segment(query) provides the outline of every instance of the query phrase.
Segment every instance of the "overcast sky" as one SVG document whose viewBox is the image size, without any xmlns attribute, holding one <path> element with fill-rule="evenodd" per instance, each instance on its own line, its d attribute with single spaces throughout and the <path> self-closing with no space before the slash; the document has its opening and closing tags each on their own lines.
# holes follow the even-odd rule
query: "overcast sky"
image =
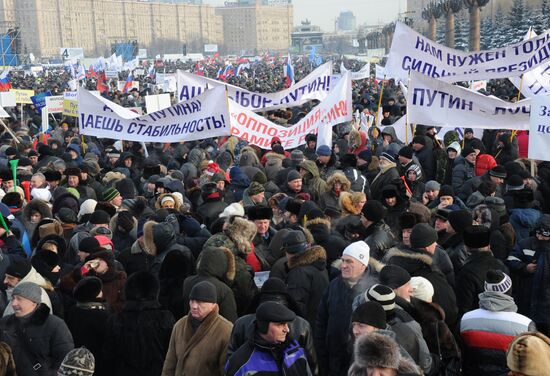
<svg viewBox="0 0 550 376">
<path fill-rule="evenodd" d="M 317 24 L 325 31 L 333 31 L 335 19 L 341 11 L 350 10 L 354 13 L 358 25 L 364 23 L 371 25 L 390 22 L 396 18 L 398 13 L 406 11 L 406 0 L 293 0 L 294 12 L 294 24 L 297 25 L 303 20 L 307 19 L 311 20 L 313 24 Z M 222 5 L 226 0 L 203 0 L 203 2 L 215 5 Z"/>
</svg>

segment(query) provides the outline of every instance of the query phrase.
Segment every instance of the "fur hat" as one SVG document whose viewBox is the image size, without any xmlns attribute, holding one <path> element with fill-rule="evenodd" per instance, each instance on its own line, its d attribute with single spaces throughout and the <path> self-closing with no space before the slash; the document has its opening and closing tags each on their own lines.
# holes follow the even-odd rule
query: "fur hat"
<svg viewBox="0 0 550 376">
<path fill-rule="evenodd" d="M 273 210 L 269 207 L 268 207 L 261 205 L 254 205 L 247 208 L 247 213 L 248 219 L 253 221 L 256 220 L 271 219 L 273 215 Z"/>
<path fill-rule="evenodd" d="M 291 213 L 297 215 L 295 216 L 299 216 L 300 211 L 302 204 L 300 201 L 290 198 L 286 203 L 285 210 L 290 212 Z"/>
<path fill-rule="evenodd" d="M 124 287 L 127 301 L 157 301 L 160 288 L 160 285 L 157 277 L 148 271 L 139 271 L 132 274 L 128 278 Z"/>
<path fill-rule="evenodd" d="M 388 336 L 376 332 L 372 332 L 364 335 L 357 339 L 354 348 L 354 361 L 349 371 L 348 375 L 352 376 L 361 375 L 367 375 L 367 368 L 388 368 L 401 371 L 399 374 L 405 374 L 417 375 L 422 374 L 419 368 L 411 362 L 406 359 L 401 357 L 399 346 L 395 340 Z"/>
<path fill-rule="evenodd" d="M 462 208 L 461 210 L 455 210 L 449 213 L 448 220 L 453 229 L 458 233 L 462 233 L 466 227 L 471 226 L 473 222 L 473 218 L 471 212 Z"/>
<path fill-rule="evenodd" d="M 541 333 L 537 332 L 528 332 L 519 335 L 511 342 L 507 354 L 507 367 L 513 372 L 519 373 L 528 376 L 540 376 L 549 374 L 550 366 L 550 339 Z"/>
<path fill-rule="evenodd" d="M 385 209 L 381 202 L 374 200 L 370 200 L 362 207 L 362 212 L 365 218 L 372 222 L 376 223 L 383 219 L 385 215 Z"/>
<path fill-rule="evenodd" d="M 103 286 L 102 282 L 100 278 L 93 276 L 82 278 L 73 289 L 73 298 L 78 302 L 88 302 L 95 301 L 102 290 Z"/>
<path fill-rule="evenodd" d="M 403 212 L 399 217 L 398 222 L 401 230 L 406 229 L 411 229 L 418 223 L 420 223 L 420 219 L 418 214 L 417 213 L 409 212 Z"/>
<path fill-rule="evenodd" d="M 463 234 L 464 243 L 467 248 L 478 249 L 486 247 L 490 245 L 490 238 L 491 230 L 487 227 L 483 225 L 470 225 L 464 229 Z"/>
</svg>

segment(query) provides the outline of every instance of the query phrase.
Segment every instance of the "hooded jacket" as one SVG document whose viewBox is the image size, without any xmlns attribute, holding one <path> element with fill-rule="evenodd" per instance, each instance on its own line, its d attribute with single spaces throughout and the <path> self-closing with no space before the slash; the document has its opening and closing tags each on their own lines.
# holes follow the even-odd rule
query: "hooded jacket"
<svg viewBox="0 0 550 376">
<path fill-rule="evenodd" d="M 38 199 L 32 199 L 28 204 L 23 207 L 21 219 L 24 225 L 30 238 L 31 238 L 37 223 L 31 223 L 31 215 L 34 211 L 40 213 L 41 218 L 52 218 L 52 212 L 50 208 L 46 202 Z"/>
<path fill-rule="evenodd" d="M 326 191 L 320 196 L 319 205 L 322 210 L 329 206 L 341 209 L 339 202 L 339 194 L 342 192 L 346 192 L 350 190 L 351 186 L 350 182 L 343 173 L 339 172 L 335 172 L 326 180 Z M 340 183 L 341 187 L 340 193 L 337 195 L 334 191 L 334 187 L 336 183 Z"/>
<path fill-rule="evenodd" d="M 327 187 L 326 183 L 320 176 L 318 167 L 315 162 L 308 160 L 304 160 L 299 166 L 308 172 L 304 177 L 302 182 L 307 186 L 307 190 L 311 195 L 311 199 L 317 202 L 323 194 L 327 191 Z"/>
<path fill-rule="evenodd" d="M 536 330 L 534 323 L 527 317 L 517 313 L 517 308 L 512 297 L 503 293 L 487 291 L 479 294 L 479 309 L 465 313 L 460 324 L 460 334 L 464 345 L 463 360 L 463 375 L 468 376 L 481 375 L 503 375 L 509 371 L 506 365 L 506 355 L 509 345 L 516 336 L 524 332 Z"/>
</svg>

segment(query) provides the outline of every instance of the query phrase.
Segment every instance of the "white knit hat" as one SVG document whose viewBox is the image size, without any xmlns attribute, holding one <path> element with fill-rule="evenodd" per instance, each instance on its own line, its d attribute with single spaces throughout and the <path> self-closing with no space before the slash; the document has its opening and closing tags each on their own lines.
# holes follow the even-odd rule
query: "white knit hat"
<svg viewBox="0 0 550 376">
<path fill-rule="evenodd" d="M 224 209 L 222 213 L 218 214 L 220 218 L 227 218 L 233 216 L 239 216 L 244 217 L 245 214 L 244 209 L 242 205 L 238 203 L 232 203 Z"/>
<path fill-rule="evenodd" d="M 430 281 L 423 277 L 411 277 L 411 283 L 413 290 L 412 296 L 418 299 L 428 302 L 432 302 L 434 291 L 433 285 Z"/>
<path fill-rule="evenodd" d="M 97 201 L 92 199 L 87 199 L 81 204 L 80 209 L 78 215 L 78 220 L 80 220 L 84 215 L 93 213 L 97 204 Z"/>
<path fill-rule="evenodd" d="M 49 203 L 52 198 L 51 191 L 47 188 L 33 188 L 31 191 L 31 196 L 33 199 L 37 199 L 42 200 Z"/>
<path fill-rule="evenodd" d="M 368 266 L 370 254 L 370 247 L 363 241 L 358 241 L 353 243 L 352 243 L 345 248 L 343 252 L 343 255 L 351 256 L 366 266 Z"/>
</svg>

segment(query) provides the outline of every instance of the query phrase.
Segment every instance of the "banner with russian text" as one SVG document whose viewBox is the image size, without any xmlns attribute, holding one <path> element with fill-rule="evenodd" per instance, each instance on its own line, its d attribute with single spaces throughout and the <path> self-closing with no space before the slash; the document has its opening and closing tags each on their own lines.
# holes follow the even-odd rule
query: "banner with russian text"
<svg viewBox="0 0 550 376">
<path fill-rule="evenodd" d="M 532 99 L 529 133 L 528 156 L 529 159 L 546 161 L 550 161 L 550 96 L 537 96 Z"/>
<path fill-rule="evenodd" d="M 497 49 L 484 51 L 468 52 L 452 49 L 437 43 L 422 35 L 402 23 L 397 22 L 388 59 L 385 67 L 389 76 L 406 81 L 410 70 L 448 82 L 452 82 L 504 78 L 518 76 L 550 61 L 550 30 L 531 39 L 521 41 L 514 44 Z"/>
<path fill-rule="evenodd" d="M 330 92 L 328 96 L 315 107 L 303 118 L 297 124 L 287 127 L 275 124 L 250 110 L 243 107 L 233 101 L 229 101 L 230 105 L 232 135 L 265 149 L 270 149 L 272 137 L 280 137 L 282 146 L 286 149 L 291 149 L 304 144 L 306 135 L 310 133 L 317 133 L 321 127 L 328 127 L 352 120 L 351 76 L 346 72 Z"/>
<path fill-rule="evenodd" d="M 525 130 L 529 128 L 529 116 L 531 100 L 527 99 L 514 103 L 506 102 L 495 97 L 483 95 L 464 88 L 446 83 L 412 71 L 408 93 L 407 104 L 408 119 L 411 124 L 421 124 L 437 126 L 495 129 L 510 129 Z"/>
<path fill-rule="evenodd" d="M 331 84 L 332 66 L 332 62 L 327 62 L 316 69 L 307 76 L 289 88 L 275 93 L 257 93 L 219 81 L 179 70 L 177 71 L 178 93 L 178 100 L 183 101 L 188 100 L 200 94 L 209 89 L 222 86 L 228 90 L 229 98 L 244 108 L 254 111 L 262 111 L 280 108 L 298 106 L 310 100 L 322 100 L 326 98 L 330 90 Z"/>
<path fill-rule="evenodd" d="M 370 76 L 370 62 L 367 62 L 359 71 L 355 72 L 351 72 L 351 79 L 353 80 L 357 80 L 368 79 Z M 349 70 L 345 68 L 344 63 L 342 62 L 340 67 L 340 71 L 342 74 L 349 71 Z"/>
<path fill-rule="evenodd" d="M 122 111 L 119 106 L 104 98 L 95 96 L 83 88 L 78 91 L 78 110 L 80 122 L 80 132 L 85 135 L 121 140 L 148 142 L 171 142 L 201 140 L 212 137 L 225 136 L 230 134 L 229 115 L 226 94 L 223 86 L 208 91 L 188 101 L 182 102 L 168 108 L 145 115 L 140 116 L 126 109 Z"/>
</svg>

